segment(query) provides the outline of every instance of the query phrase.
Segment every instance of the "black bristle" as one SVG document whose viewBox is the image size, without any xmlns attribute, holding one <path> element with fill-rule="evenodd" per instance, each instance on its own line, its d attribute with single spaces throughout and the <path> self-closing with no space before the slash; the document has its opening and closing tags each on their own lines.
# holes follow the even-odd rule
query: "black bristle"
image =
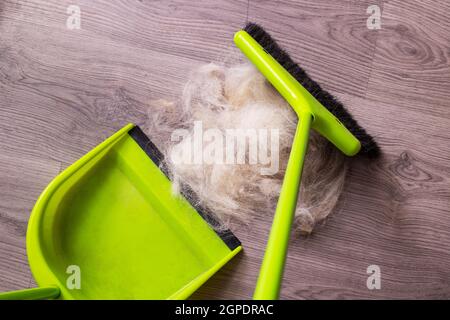
<svg viewBox="0 0 450 320">
<path fill-rule="evenodd" d="M 254 23 L 248 23 L 243 29 L 252 37 L 300 83 L 324 106 L 345 125 L 345 126 L 361 143 L 361 149 L 360 154 L 364 154 L 372 158 L 378 157 L 380 153 L 380 148 L 374 140 L 353 118 L 340 101 L 337 100 L 333 95 L 322 89 L 318 83 L 311 79 L 305 71 L 294 62 L 291 58 L 262 27 Z"/>
</svg>

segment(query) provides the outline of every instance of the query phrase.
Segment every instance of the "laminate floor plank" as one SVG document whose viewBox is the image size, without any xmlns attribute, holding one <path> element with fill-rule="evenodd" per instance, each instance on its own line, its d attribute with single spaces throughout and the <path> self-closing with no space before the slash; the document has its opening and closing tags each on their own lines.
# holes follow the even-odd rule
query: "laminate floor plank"
<svg viewBox="0 0 450 320">
<path fill-rule="evenodd" d="M 344 191 L 335 212 L 309 236 L 303 237 L 294 231 L 289 250 L 281 299 L 311 299 L 450 298 L 450 292 L 450 160 L 450 21 L 447 17 L 450 7 L 448 1 L 415 0 L 359 1 L 352 0 L 208 1 L 141 1 L 123 0 L 75 1 L 81 7 L 81 30 L 70 30 L 66 28 L 67 8 L 74 1 L 7 0 L 0 2 L 0 182 L 0 291 L 36 286 L 29 270 L 25 248 L 25 232 L 30 211 L 39 194 L 52 178 L 108 136 L 130 121 L 145 127 L 151 119 L 156 104 L 179 99 L 190 72 L 198 66 L 213 61 L 245 61 L 232 42 L 233 33 L 248 21 L 254 21 L 265 27 L 304 69 L 325 88 L 340 99 L 363 127 L 377 139 L 384 155 L 377 162 L 352 158 Z M 243 243 L 244 251 L 221 270 L 193 295 L 192 299 L 246 299 L 252 296 L 272 217 L 258 215 L 248 225 L 232 224 L 232 230 Z M 381 30 L 369 30 L 366 25 L 368 5 L 377 5 L 382 9 Z M 381 271 L 381 290 L 369 290 L 366 285 L 367 267 L 378 264 Z"/>
</svg>

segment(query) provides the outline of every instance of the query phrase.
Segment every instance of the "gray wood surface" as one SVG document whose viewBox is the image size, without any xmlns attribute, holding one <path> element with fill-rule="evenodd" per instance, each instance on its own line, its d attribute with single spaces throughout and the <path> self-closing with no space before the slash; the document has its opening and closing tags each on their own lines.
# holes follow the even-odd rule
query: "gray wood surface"
<svg viewBox="0 0 450 320">
<path fill-rule="evenodd" d="M 177 99 L 191 69 L 197 65 L 222 58 L 233 49 L 232 34 L 249 20 L 262 24 L 315 79 L 344 102 L 358 121 L 376 137 L 385 154 L 376 162 L 353 160 L 344 192 L 333 215 L 309 237 L 294 235 L 290 247 L 282 293 L 283 299 L 378 298 L 450 298 L 450 18 L 450 2 L 446 0 L 363 0 L 204 1 L 58 0 L 1 0 L 0 5 L 0 291 L 30 287 L 34 284 L 27 262 L 25 247 L 25 232 L 30 211 L 40 192 L 55 175 L 127 122 L 146 123 L 150 102 L 159 99 Z M 194 295 L 193 299 L 218 298 L 238 299 L 251 297 L 270 225 L 270 217 L 258 217 L 248 226 L 235 225 L 233 230 L 243 243 L 245 250 Z M 382 10 L 381 30 L 370 30 L 366 28 L 367 6 L 378 3 Z M 69 3 L 81 6 L 81 30 L 67 30 L 65 23 Z M 381 267 L 381 290 L 368 290 L 366 268 L 375 264 Z"/>
</svg>

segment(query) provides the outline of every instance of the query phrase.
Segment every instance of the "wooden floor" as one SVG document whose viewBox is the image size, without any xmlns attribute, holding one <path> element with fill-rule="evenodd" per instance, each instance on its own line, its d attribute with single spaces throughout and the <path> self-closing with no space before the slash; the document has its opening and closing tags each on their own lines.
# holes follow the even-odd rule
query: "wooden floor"
<svg viewBox="0 0 450 320">
<path fill-rule="evenodd" d="M 1 0 L 0 9 L 0 291 L 36 286 L 26 261 L 25 234 L 30 211 L 40 192 L 55 175 L 126 123 L 146 124 L 150 100 L 178 98 L 190 70 L 198 65 L 219 59 L 233 48 L 232 34 L 248 21 L 261 23 L 319 83 L 341 99 L 362 125 L 376 137 L 384 153 L 383 159 L 375 162 L 354 160 L 339 207 L 329 220 L 309 237 L 294 236 L 290 248 L 282 293 L 283 299 L 309 299 L 450 298 L 450 18 L 450 2 L 446 0 L 338 0 L 271 1 L 241 0 L 223 1 L 71 0 Z M 268 217 L 253 222 L 250 226 L 236 226 L 233 230 L 243 243 L 245 251 L 230 263 L 195 294 L 192 298 L 251 298 L 270 223 Z M 381 30 L 370 30 L 366 27 L 367 7 L 377 3 L 382 10 Z M 67 6 L 74 3 L 81 7 L 81 30 L 66 29 Z M 381 272 L 381 290 L 369 290 L 366 285 L 368 265 L 379 265 Z"/>
</svg>

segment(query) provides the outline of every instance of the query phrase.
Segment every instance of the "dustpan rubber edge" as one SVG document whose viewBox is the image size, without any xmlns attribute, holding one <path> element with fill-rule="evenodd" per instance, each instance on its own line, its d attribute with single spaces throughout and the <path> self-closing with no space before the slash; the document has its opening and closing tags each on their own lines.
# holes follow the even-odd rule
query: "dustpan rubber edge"
<svg viewBox="0 0 450 320">
<path fill-rule="evenodd" d="M 181 184 L 180 188 L 180 192 L 184 197 L 199 214 L 212 228 L 215 232 L 222 240 L 226 244 L 231 251 L 242 245 L 240 241 L 229 228 L 221 228 L 222 224 L 215 214 L 208 208 L 201 205 L 197 194 L 186 184 Z M 137 125 L 128 131 L 128 134 L 160 169 L 170 181 L 172 176 L 162 153 L 140 128 Z"/>
</svg>

